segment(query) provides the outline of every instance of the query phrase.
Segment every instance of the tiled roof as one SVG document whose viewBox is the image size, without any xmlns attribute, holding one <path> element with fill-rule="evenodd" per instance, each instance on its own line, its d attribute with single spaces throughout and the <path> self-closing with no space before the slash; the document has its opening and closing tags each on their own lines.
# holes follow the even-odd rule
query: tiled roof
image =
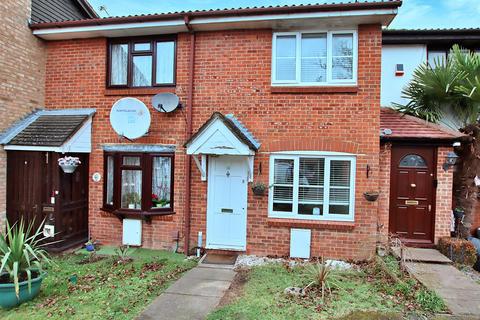
<svg viewBox="0 0 480 320">
<path fill-rule="evenodd" d="M 60 109 L 56 110 L 38 110 L 15 123 L 0 135 L 0 144 L 5 145 L 49 146 L 54 147 L 62 146 L 66 141 L 80 129 L 85 121 L 95 113 L 95 109 Z"/>
<path fill-rule="evenodd" d="M 41 116 L 18 134 L 10 141 L 9 145 L 47 146 L 51 146 L 55 147 L 62 146 L 81 126 L 89 116 L 85 115 L 46 115 Z"/>
<path fill-rule="evenodd" d="M 223 8 L 204 10 L 176 11 L 172 12 L 163 12 L 147 14 L 119 16 L 113 16 L 94 19 L 84 19 L 76 20 L 76 24 L 81 25 L 85 22 L 91 24 L 102 24 L 115 23 L 127 21 L 137 22 L 169 19 L 173 17 L 180 17 L 187 16 L 191 17 L 202 16 L 232 16 L 242 14 L 263 14 L 278 13 L 292 11 L 301 11 L 308 12 L 312 10 L 322 10 L 326 11 L 346 9 L 346 8 L 357 9 L 363 9 L 389 7 L 398 7 L 402 5 L 402 0 L 366 0 L 358 1 L 330 2 L 326 1 L 321 3 L 315 3 L 269 6 L 257 6 L 230 8 Z M 49 23 L 33 23 L 32 28 L 37 29 L 51 25 Z M 57 23 L 57 26 L 62 26 L 62 23 Z"/>
<path fill-rule="evenodd" d="M 390 108 L 381 108 L 380 121 L 380 126 L 381 130 L 380 135 L 382 139 L 387 140 L 415 139 L 424 140 L 454 140 L 463 137 L 464 135 L 458 131 L 451 130 L 440 125 L 434 124 L 415 117 L 403 114 Z"/>
</svg>

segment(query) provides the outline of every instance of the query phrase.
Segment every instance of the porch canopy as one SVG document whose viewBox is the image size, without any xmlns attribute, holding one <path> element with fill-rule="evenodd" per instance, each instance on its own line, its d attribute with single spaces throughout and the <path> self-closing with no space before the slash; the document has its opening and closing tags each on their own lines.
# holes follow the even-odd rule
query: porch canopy
<svg viewBox="0 0 480 320">
<path fill-rule="evenodd" d="M 413 116 L 403 114 L 393 109 L 384 107 L 386 108 L 381 108 L 380 119 L 380 138 L 381 142 L 406 142 L 418 144 L 432 144 L 450 146 L 455 142 L 460 142 L 469 138 L 469 137 L 457 130 L 450 129 L 440 124 L 435 124 Z"/>
<path fill-rule="evenodd" d="M 224 115 L 216 111 L 189 140 L 185 144 L 187 154 L 195 156 L 193 158 L 202 175 L 202 180 L 206 181 L 206 158 L 209 154 L 218 156 L 222 155 L 247 156 L 249 167 L 249 180 L 253 178 L 252 174 L 253 170 L 253 157 L 259 149 L 261 145 L 244 125 L 232 114 Z M 197 157 L 197 156 L 201 156 L 201 164 Z"/>
<path fill-rule="evenodd" d="M 91 132 L 92 118 L 96 109 L 67 109 L 65 110 L 38 110 L 16 123 L 0 136 L 0 144 L 4 145 L 4 150 L 37 151 L 48 151 L 60 153 L 91 153 Z"/>
</svg>

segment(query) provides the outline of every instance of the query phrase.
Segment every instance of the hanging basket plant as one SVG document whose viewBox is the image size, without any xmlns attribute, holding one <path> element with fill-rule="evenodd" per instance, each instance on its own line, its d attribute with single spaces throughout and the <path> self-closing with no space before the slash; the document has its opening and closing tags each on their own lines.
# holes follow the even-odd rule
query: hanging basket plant
<svg viewBox="0 0 480 320">
<path fill-rule="evenodd" d="M 368 201 L 373 202 L 377 200 L 379 196 L 379 192 L 373 191 L 369 191 L 371 192 L 365 192 L 364 194 L 364 198 Z"/>
<path fill-rule="evenodd" d="M 255 195 L 259 196 L 263 196 L 268 188 L 267 185 L 261 182 L 255 182 L 252 186 L 251 188 L 254 194 Z"/>
<path fill-rule="evenodd" d="M 81 162 L 78 157 L 74 157 L 66 156 L 62 158 L 60 158 L 58 159 L 58 163 L 59 165 L 62 169 L 64 173 L 73 173 Z"/>
</svg>

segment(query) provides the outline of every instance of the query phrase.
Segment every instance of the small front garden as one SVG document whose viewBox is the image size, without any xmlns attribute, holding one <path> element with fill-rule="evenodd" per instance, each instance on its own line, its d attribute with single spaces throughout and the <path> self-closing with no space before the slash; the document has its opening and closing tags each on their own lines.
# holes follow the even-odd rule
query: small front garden
<svg viewBox="0 0 480 320">
<path fill-rule="evenodd" d="M 52 257 L 53 264 L 45 268 L 47 275 L 42 284 L 40 294 L 33 300 L 23 304 L 16 308 L 8 310 L 0 308 L 0 319 L 116 319 L 133 319 L 156 297 L 164 291 L 170 284 L 195 265 L 195 261 L 185 259 L 183 255 L 158 250 L 132 249 L 122 251 L 114 248 L 104 247 L 93 255 L 83 250 L 74 253 Z"/>
<path fill-rule="evenodd" d="M 437 295 L 426 289 L 414 279 L 400 271 L 397 260 L 390 255 L 367 264 L 358 264 L 347 270 L 331 269 L 324 279 L 325 297 L 322 301 L 321 285 L 322 281 L 317 281 L 321 268 L 313 264 L 293 266 L 287 263 L 274 263 L 243 270 L 238 274 L 231 291 L 224 299 L 221 307 L 209 316 L 208 320 L 247 319 L 354 319 L 402 319 L 405 314 L 419 314 L 428 315 L 446 311 L 444 303 Z M 292 286 L 307 289 L 295 295 L 285 293 L 285 289 Z"/>
</svg>

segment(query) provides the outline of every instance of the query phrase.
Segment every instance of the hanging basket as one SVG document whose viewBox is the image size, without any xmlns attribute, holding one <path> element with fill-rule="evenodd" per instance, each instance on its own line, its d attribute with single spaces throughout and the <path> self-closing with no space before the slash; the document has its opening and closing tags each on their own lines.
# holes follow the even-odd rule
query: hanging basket
<svg viewBox="0 0 480 320">
<path fill-rule="evenodd" d="M 364 198 L 368 201 L 373 202 L 377 200 L 379 196 L 379 192 L 365 192 L 364 194 Z"/>
<path fill-rule="evenodd" d="M 69 164 L 60 164 L 60 166 L 62 169 L 64 173 L 68 173 L 69 174 L 74 172 L 78 166 L 79 165 Z"/>
</svg>

